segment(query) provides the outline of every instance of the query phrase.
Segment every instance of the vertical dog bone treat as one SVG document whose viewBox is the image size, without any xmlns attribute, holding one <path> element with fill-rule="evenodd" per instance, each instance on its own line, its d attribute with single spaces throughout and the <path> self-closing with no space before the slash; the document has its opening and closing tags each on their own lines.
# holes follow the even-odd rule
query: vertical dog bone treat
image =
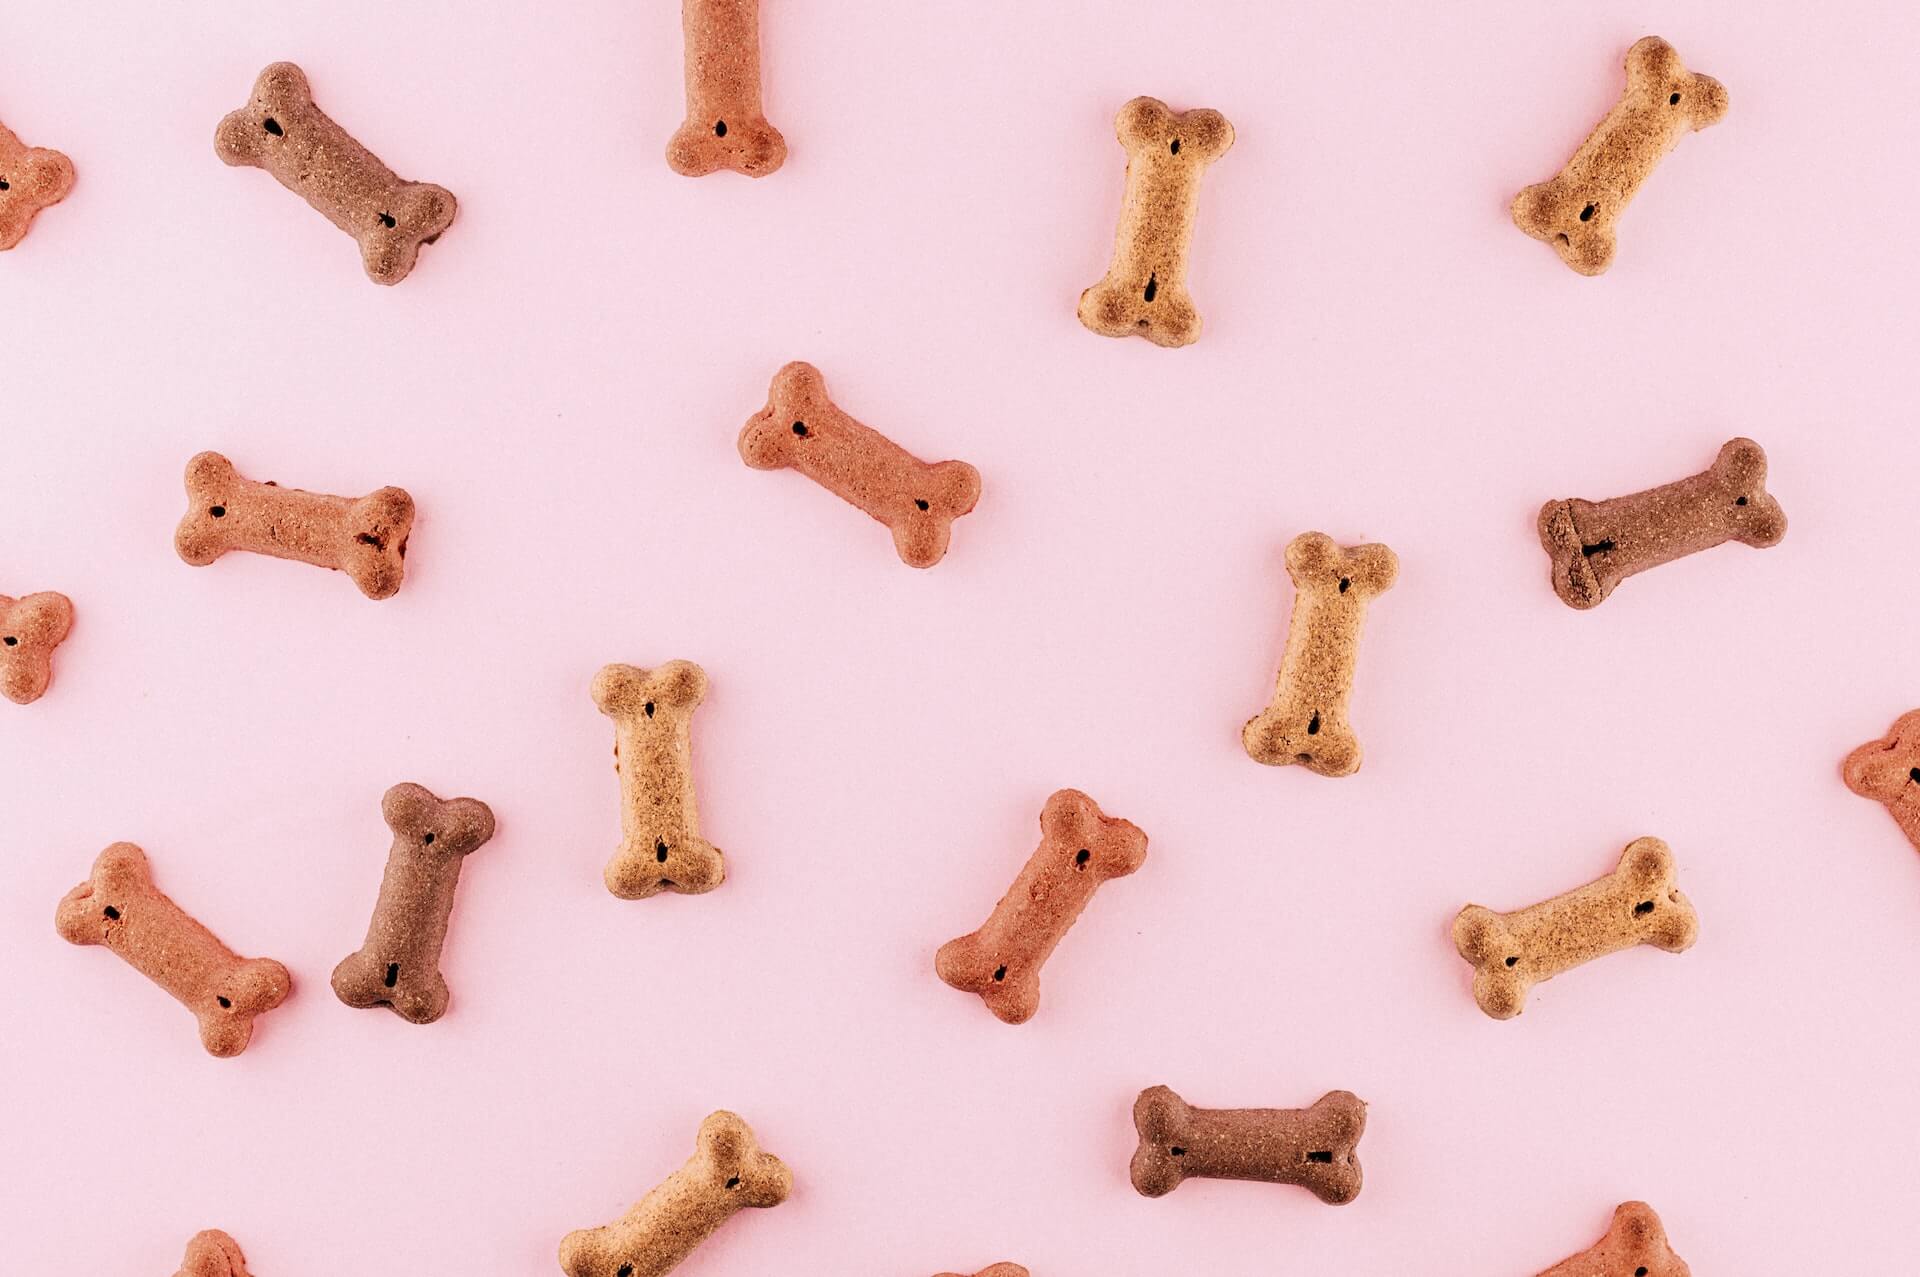
<svg viewBox="0 0 1920 1277">
<path fill-rule="evenodd" d="M 664 1277 L 742 1207 L 777 1207 L 792 1190 L 792 1173 L 777 1157 L 761 1151 L 747 1122 L 724 1109 L 711 1114 L 700 1126 L 694 1155 L 612 1225 L 572 1232 L 561 1241 L 558 1261 L 568 1277 Z"/>
<path fill-rule="evenodd" d="M 726 879 L 722 851 L 700 837 L 691 755 L 690 725 L 693 712 L 705 698 L 708 682 L 703 668 L 691 662 L 677 659 L 650 671 L 625 664 L 608 664 L 597 673 L 591 689 L 596 706 L 615 723 L 615 768 L 622 788 L 622 844 L 605 867 L 604 878 L 610 892 L 623 899 L 643 899 L 665 890 L 694 895 L 713 890 Z"/>
<path fill-rule="evenodd" d="M 980 495 L 980 477 L 974 466 L 958 460 L 924 463 L 887 438 L 844 413 L 829 399 L 822 374 L 810 364 L 795 361 L 782 368 L 773 378 L 766 407 L 747 421 L 738 440 L 739 452 L 748 465 L 758 469 L 793 468 L 890 528 L 900 558 L 912 567 L 927 568 L 939 562 L 947 552 L 953 520 L 972 511 Z"/>
<path fill-rule="evenodd" d="M 1018 1264 L 1010 1263 L 996 1263 L 974 1274 L 973 1277 L 1031 1277 L 1029 1270 Z M 956 1273 L 938 1274 L 938 1277 L 965 1277 L 965 1275 Z"/>
<path fill-rule="evenodd" d="M 342 1003 L 359 1009 L 384 1004 L 412 1023 L 427 1024 L 443 1016 L 450 992 L 438 967 L 463 860 L 492 837 L 495 826 L 491 808 L 475 798 L 441 800 L 418 784 L 404 783 L 391 787 L 382 798 L 382 813 L 394 836 L 374 912 L 363 947 L 336 966 L 330 983 Z"/>
<path fill-rule="evenodd" d="M 1550 501 L 1542 507 L 1538 521 L 1539 538 L 1551 561 L 1552 583 L 1560 598 L 1571 607 L 1584 610 L 1602 603 L 1622 578 L 1734 539 L 1757 549 L 1773 546 L 1783 538 L 1788 521 L 1779 504 L 1765 489 L 1767 461 L 1762 447 L 1750 439 L 1736 438 L 1724 444 L 1707 471 L 1647 491 L 1597 502 L 1575 499 Z"/>
<path fill-rule="evenodd" d="M 683 0 L 687 118 L 668 143 L 666 154 L 671 169 L 685 176 L 702 176 L 724 168 L 753 177 L 764 177 L 781 167 L 788 151 L 783 136 L 765 117 L 762 101 L 758 0 Z"/>
<path fill-rule="evenodd" d="M 989 1011 L 1006 1023 L 1019 1024 L 1031 1018 L 1039 1006 L 1041 968 L 1103 882 L 1134 873 L 1147 857 L 1147 836 L 1131 822 L 1105 816 L 1091 798 L 1078 790 L 1055 791 L 1041 812 L 1042 839 L 982 928 L 944 944 L 936 954 L 936 972 L 943 981 L 954 988 L 979 995 Z"/>
<path fill-rule="evenodd" d="M 1256 761 L 1275 766 L 1297 763 L 1325 777 L 1352 775 L 1361 765 L 1361 747 L 1347 719 L 1361 630 L 1369 601 L 1392 586 L 1397 576 L 1397 557 L 1385 544 L 1371 544 L 1342 548 L 1323 533 L 1309 532 L 1297 536 L 1287 547 L 1285 562 L 1297 591 L 1274 696 L 1268 707 L 1243 725 L 1244 750 Z"/>
<path fill-rule="evenodd" d="M 1718 123 L 1729 106 L 1726 89 L 1713 78 L 1687 71 L 1672 45 L 1651 35 L 1636 42 L 1626 56 L 1626 91 L 1559 173 L 1549 181 L 1527 187 L 1513 201 L 1510 213 L 1518 229 L 1552 246 L 1566 264 L 1583 275 L 1597 275 L 1608 269 L 1614 254 L 1616 221 L 1658 163 L 1687 133 Z"/>
<path fill-rule="evenodd" d="M 443 186 L 402 180 L 315 104 L 304 71 L 290 62 L 269 65 L 257 78 L 249 104 L 223 118 L 216 131 L 215 151 L 227 165 L 263 168 L 358 242 L 367 276 L 378 284 L 397 284 L 413 270 L 421 245 L 433 243 L 453 222 L 458 204 Z"/>
<path fill-rule="evenodd" d="M 62 200 L 70 192 L 75 176 L 74 167 L 67 156 L 56 150 L 25 146 L 11 130 L 0 124 L 0 252 L 15 247 L 27 233 L 35 217 L 41 210 Z"/>
<path fill-rule="evenodd" d="M 1139 97 L 1123 106 L 1116 119 L 1116 133 L 1128 156 L 1125 190 L 1111 267 L 1103 280 L 1083 292 L 1077 309 L 1082 323 L 1093 332 L 1110 337 L 1142 336 L 1163 347 L 1183 347 L 1198 339 L 1202 323 L 1187 288 L 1187 259 L 1197 212 L 1201 180 L 1208 167 L 1231 147 L 1235 137 L 1232 126 L 1218 110 L 1198 109 L 1177 114 L 1157 98 Z"/>
<path fill-rule="evenodd" d="M 415 514 L 411 495 L 398 487 L 384 487 L 359 499 L 313 493 L 245 479 L 223 455 L 203 451 L 188 463 L 185 479 L 189 507 L 176 531 L 175 546 L 182 560 L 194 566 L 206 566 L 230 550 L 242 550 L 344 571 L 367 597 L 378 600 L 392 596 L 401 587 L 408 538 Z"/>
<path fill-rule="evenodd" d="M 54 649 L 69 635 L 73 617 L 72 603 L 65 595 L 55 592 L 40 592 L 16 599 L 0 594 L 0 692 L 18 704 L 28 704 L 42 697 L 52 678 L 51 660 Z"/>
<path fill-rule="evenodd" d="M 192 1238 L 188 1244 L 182 1266 L 175 1277 L 250 1277 L 240 1248 L 231 1236 L 219 1230 L 205 1230 Z"/>
<path fill-rule="evenodd" d="M 1478 905 L 1467 905 L 1456 917 L 1451 934 L 1459 954 L 1476 968 L 1473 989 L 1476 1002 L 1487 1015 L 1502 1020 L 1519 1015 L 1530 987 L 1599 957 L 1646 943 L 1676 954 L 1693 946 L 1699 927 L 1693 905 L 1677 888 L 1677 864 L 1667 844 L 1655 837 L 1641 837 L 1627 846 L 1614 872 L 1552 899 L 1509 913 L 1497 913 Z"/>
<path fill-rule="evenodd" d="M 1689 1265 L 1672 1251 L 1659 1216 L 1645 1202 L 1631 1201 L 1618 1206 L 1606 1235 L 1592 1247 L 1542 1272 L 1538 1277 L 1690 1277 Z"/>
<path fill-rule="evenodd" d="M 104 945 L 191 1010 L 199 1022 L 200 1039 L 206 1050 L 217 1057 L 234 1057 L 248 1046 L 256 1017 L 282 1004 L 292 988 L 288 971 L 279 961 L 262 958 L 242 959 L 153 885 L 147 858 L 139 847 L 122 841 L 107 848 L 96 860 L 89 878 L 65 894 L 55 913 L 59 935 L 75 945 Z"/>
<path fill-rule="evenodd" d="M 1141 1092 L 1134 1106 L 1134 1121 L 1140 1140 L 1129 1169 L 1133 1185 L 1142 1196 L 1160 1197 L 1176 1189 L 1186 1178 L 1235 1179 L 1302 1186 L 1328 1204 L 1345 1204 L 1357 1198 L 1362 1186 L 1362 1169 L 1354 1150 L 1365 1128 L 1366 1104 L 1348 1090 L 1330 1091 L 1307 1109 L 1195 1109 L 1168 1087 L 1158 1085 Z"/>
<path fill-rule="evenodd" d="M 1847 787 L 1857 794 L 1883 804 L 1914 847 L 1920 850 L 1920 709 L 1898 717 L 1885 737 L 1858 747 L 1848 755 L 1842 768 Z"/>
</svg>

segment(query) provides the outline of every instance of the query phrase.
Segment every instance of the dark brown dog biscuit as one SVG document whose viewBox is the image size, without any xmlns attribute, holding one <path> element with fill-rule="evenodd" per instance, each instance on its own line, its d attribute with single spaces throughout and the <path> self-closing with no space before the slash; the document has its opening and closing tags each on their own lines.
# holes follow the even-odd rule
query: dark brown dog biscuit
<svg viewBox="0 0 1920 1277">
<path fill-rule="evenodd" d="M 386 487 L 357 499 L 281 487 L 272 481 L 254 482 L 238 475 L 231 462 L 216 452 L 203 452 L 190 460 L 184 477 L 189 507 L 176 531 L 175 545 L 181 559 L 194 566 L 206 566 L 230 550 L 244 550 L 345 572 L 369 599 L 385 599 L 401 587 L 408 539 L 415 514 L 411 495 L 398 487 Z"/>
<path fill-rule="evenodd" d="M 650 670 L 623 664 L 603 666 L 592 683 L 594 704 L 616 723 L 615 765 L 622 792 L 622 844 L 605 867 L 604 878 L 609 891 L 624 899 L 643 899 L 664 891 L 699 895 L 723 884 L 726 874 L 722 852 L 701 837 L 692 767 L 690 725 L 693 712 L 705 698 L 709 681 L 702 667 L 680 659 Z"/>
<path fill-rule="evenodd" d="M 1623 95 L 1558 174 L 1547 182 L 1527 187 L 1512 201 L 1511 212 L 1516 227 L 1550 245 L 1569 266 L 1585 276 L 1603 273 L 1614 258 L 1616 221 L 1663 156 L 1687 133 L 1717 123 L 1726 113 L 1728 100 L 1725 88 L 1713 78 L 1687 71 L 1671 44 L 1651 35 L 1633 45 L 1626 58 L 1627 82 Z"/>
<path fill-rule="evenodd" d="M 1357 1198 L 1362 1186 L 1362 1169 L 1355 1150 L 1365 1128 L 1366 1104 L 1344 1089 L 1329 1092 L 1307 1109 L 1203 1109 L 1192 1107 L 1168 1087 L 1156 1086 L 1141 1092 L 1134 1106 L 1134 1122 L 1140 1140 L 1129 1169 L 1133 1185 L 1142 1196 L 1160 1197 L 1176 1189 L 1185 1178 L 1233 1179 L 1302 1186 L 1328 1204 L 1344 1204 Z"/>
<path fill-rule="evenodd" d="M 14 133 L 0 123 L 0 252 L 15 247 L 27 233 L 34 219 L 41 210 L 62 200 L 71 190 L 75 177 L 74 167 L 68 157 L 59 151 L 24 145 Z"/>
<path fill-rule="evenodd" d="M 972 1275 L 974 1277 L 1030 1277 L 1029 1270 L 1019 1264 L 1005 1262 L 994 1264 Z M 965 1275 L 956 1273 L 943 1273 L 936 1277 L 965 1277 Z"/>
<path fill-rule="evenodd" d="M 1040 969 L 1104 881 L 1134 873 L 1147 855 L 1147 836 L 1129 821 L 1105 816 L 1093 800 L 1078 790 L 1055 791 L 1041 812 L 1042 840 L 982 928 L 943 944 L 936 956 L 936 974 L 951 987 L 979 995 L 988 1009 L 1001 1020 L 1015 1025 L 1031 1018 L 1040 1003 Z"/>
<path fill-rule="evenodd" d="M 1914 847 L 1920 850 L 1920 709 L 1898 717 L 1885 737 L 1854 749 L 1843 763 L 1843 778 L 1850 790 L 1884 805 Z"/>
<path fill-rule="evenodd" d="M 972 511 L 980 496 L 980 477 L 975 467 L 958 460 L 924 463 L 881 434 L 852 418 L 832 403 L 819 370 L 803 361 L 785 365 L 773 378 L 766 407 L 746 422 L 737 444 L 745 462 L 756 469 L 794 468 L 891 529 L 900 558 L 911 566 L 925 568 L 938 563 L 947 552 L 953 520 Z"/>
<path fill-rule="evenodd" d="M 1689 1265 L 1672 1251 L 1659 1216 L 1645 1202 L 1631 1201 L 1618 1206 L 1606 1235 L 1592 1247 L 1542 1272 L 1538 1277 L 1690 1277 Z"/>
<path fill-rule="evenodd" d="M 666 152 L 669 165 L 683 176 L 702 176 L 724 168 L 753 177 L 764 177 L 781 167 L 788 151 L 783 136 L 765 117 L 762 99 L 758 0 L 682 0 L 685 49 L 686 120 L 669 141 Z"/>
<path fill-rule="evenodd" d="M 1783 538 L 1788 521 L 1779 504 L 1765 489 L 1767 462 L 1763 449 L 1751 439 L 1736 438 L 1723 445 L 1714 463 L 1704 472 L 1643 492 L 1596 502 L 1574 499 L 1550 501 L 1542 507 L 1538 520 L 1539 538 L 1551 561 L 1552 582 L 1559 597 L 1571 607 L 1585 609 L 1597 606 L 1628 576 L 1731 540 L 1759 548 L 1774 546 Z"/>
<path fill-rule="evenodd" d="M 374 912 L 363 947 L 336 966 L 330 983 L 342 1003 L 359 1008 L 384 1004 L 412 1023 L 427 1024 L 443 1016 L 450 994 L 439 965 L 461 868 L 466 856 L 491 839 L 496 825 L 490 807 L 475 798 L 441 800 L 419 784 L 403 783 L 391 787 L 382 798 L 382 813 L 394 836 Z"/>
<path fill-rule="evenodd" d="M 240 1248 L 231 1236 L 219 1230 L 205 1230 L 192 1238 L 187 1246 L 182 1266 L 174 1277 L 250 1277 Z"/>
<path fill-rule="evenodd" d="M 28 704 L 42 697 L 52 680 L 52 652 L 69 634 L 73 617 L 72 603 L 65 595 L 55 592 L 40 592 L 16 599 L 0 594 L 0 693 L 18 704 Z"/>
<path fill-rule="evenodd" d="M 263 958 L 242 959 L 153 885 L 147 858 L 138 846 L 125 842 L 111 845 L 96 859 L 90 878 L 67 893 L 56 910 L 56 929 L 75 945 L 104 945 L 191 1010 L 198 1020 L 201 1041 L 208 1052 L 221 1058 L 239 1054 L 249 1044 L 255 1018 L 281 1004 L 291 991 L 290 975 L 280 962 Z"/>
<path fill-rule="evenodd" d="M 215 151 L 227 165 L 263 168 L 359 243 L 367 277 L 380 284 L 397 284 L 413 270 L 421 245 L 433 243 L 452 223 L 458 206 L 453 195 L 442 186 L 403 180 L 315 105 L 305 73 L 292 62 L 270 64 L 256 80 L 250 104 L 225 116 L 216 130 Z"/>
</svg>

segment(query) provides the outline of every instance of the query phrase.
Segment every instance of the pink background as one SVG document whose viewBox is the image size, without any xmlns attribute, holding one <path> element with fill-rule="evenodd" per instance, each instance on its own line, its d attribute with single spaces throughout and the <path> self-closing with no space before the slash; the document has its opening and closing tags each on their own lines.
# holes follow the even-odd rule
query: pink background
<svg viewBox="0 0 1920 1277">
<path fill-rule="evenodd" d="M 1920 701 L 1914 552 L 1915 13 L 1892 3 L 1436 4 L 770 2 L 765 20 L 769 110 L 793 152 L 771 179 L 676 178 L 660 154 L 682 111 L 677 4 L 415 3 L 9 6 L 0 120 L 73 156 L 79 184 L 0 265 L 0 590 L 65 590 L 80 616 L 43 702 L 0 709 L 7 1267 L 165 1274 L 197 1228 L 232 1231 L 262 1276 L 552 1274 L 562 1233 L 612 1218 L 685 1157 L 705 1112 L 735 1107 L 797 1174 L 790 1203 L 731 1223 L 683 1273 L 923 1274 L 1017 1258 L 1041 1277 L 1171 1273 L 1528 1274 L 1595 1240 L 1620 1199 L 1653 1201 L 1697 1274 L 1913 1272 L 1920 861 L 1884 812 L 1842 788 L 1839 758 Z M 1075 296 L 1106 269 L 1123 173 L 1110 119 L 1135 93 L 1224 110 L 1239 139 L 1207 179 L 1191 280 L 1207 331 L 1185 352 L 1094 338 L 1075 322 Z M 211 132 L 274 58 L 302 62 L 324 107 L 397 169 L 455 190 L 460 220 L 397 290 L 366 283 L 350 241 L 262 173 L 223 168 Z M 1633 580 L 1593 615 L 1557 602 L 1532 527 L 1543 498 L 1616 495 L 1695 472 L 1738 432 L 1764 443 L 1792 530 L 1777 550 L 1720 549 Z M 1268 697 L 1291 601 L 1280 550 L 1306 528 L 1394 546 L 1402 579 L 1373 609 L 1353 709 L 1367 765 L 1342 782 L 1250 763 L 1237 730 Z M 717 894 L 622 903 L 600 885 L 618 830 L 610 728 L 586 695 L 598 665 L 698 659 L 714 689 L 694 725 L 703 818 L 732 871 Z M 882 529 L 799 478 L 744 468 L 733 437 L 789 358 L 816 361 L 841 405 L 924 456 L 971 459 L 986 493 L 931 573 L 903 568 Z M 1541 987 L 1518 1022 L 1485 1019 L 1447 933 L 1463 902 L 1514 908 L 1599 875 L 1643 833 L 1670 840 L 1703 925 L 1693 952 L 1628 952 Z M 1727 120 L 1682 142 L 1626 215 L 1612 273 L 1581 279 L 1507 223 L 1512 192 L 1552 173 L 1619 92 L 1625 47 L 1651 29 L 1731 90 Z M 237 1061 L 205 1057 L 186 1013 L 110 956 L 58 940 L 51 909 L 109 841 L 145 846 L 162 887 L 241 951 L 284 959 L 297 988 Z M 388 843 L 378 798 L 402 778 L 492 803 L 501 833 L 468 864 L 446 961 L 454 1008 L 430 1029 L 338 1004 L 326 976 L 361 940 Z M 1038 1019 L 1011 1029 L 932 976 L 934 947 L 979 923 L 1035 844 L 1042 800 L 1071 784 L 1150 833 L 1145 868 L 1104 890 L 1047 969 Z M 421 507 L 403 592 L 374 605 L 339 576 L 241 554 L 193 571 L 171 549 L 186 458 L 219 448 L 250 476 L 352 495 L 400 483 Z M 1133 1095 L 1162 1081 L 1201 1104 L 1298 1106 L 1341 1086 L 1371 1102 L 1361 1199 L 1335 1210 L 1296 1190 L 1201 1181 L 1149 1202 L 1127 1184 Z"/>
</svg>

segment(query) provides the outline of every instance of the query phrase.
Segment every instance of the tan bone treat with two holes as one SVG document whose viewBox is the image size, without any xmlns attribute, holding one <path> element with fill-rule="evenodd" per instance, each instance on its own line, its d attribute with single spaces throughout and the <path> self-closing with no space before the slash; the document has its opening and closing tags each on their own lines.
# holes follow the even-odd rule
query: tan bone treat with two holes
<svg viewBox="0 0 1920 1277">
<path fill-rule="evenodd" d="M 1129 1167 L 1132 1183 L 1141 1196 L 1158 1197 L 1171 1192 L 1187 1178 L 1229 1179 L 1302 1186 L 1328 1204 L 1345 1204 L 1357 1198 L 1362 1186 L 1362 1169 L 1355 1150 L 1365 1128 L 1366 1104 L 1344 1089 L 1329 1092 L 1307 1109 L 1204 1109 L 1191 1106 L 1167 1086 L 1155 1086 L 1139 1093 L 1133 1110 L 1139 1142 Z"/>
<path fill-rule="evenodd" d="M 74 610 L 68 597 L 57 592 L 38 592 L 17 599 L 0 594 L 0 694 L 21 705 L 32 703 L 43 695 L 52 681 L 52 653 L 70 632 Z"/>
<path fill-rule="evenodd" d="M 188 1244 L 181 1268 L 173 1277 L 250 1277 L 242 1252 L 233 1238 L 220 1230 L 205 1230 L 195 1235 Z"/>
<path fill-rule="evenodd" d="M 1672 1251 L 1660 1217 L 1646 1202 L 1634 1201 L 1619 1204 L 1605 1236 L 1590 1248 L 1540 1273 L 1537 1277 L 1690 1277 L 1689 1265 Z"/>
<path fill-rule="evenodd" d="M 782 134 L 766 118 L 762 102 L 759 0 L 683 0 L 686 118 L 667 145 L 666 156 L 671 169 L 685 176 L 702 176 L 725 168 L 752 177 L 764 177 L 781 167 L 788 151 Z"/>
<path fill-rule="evenodd" d="M 1843 778 L 1850 791 L 1883 804 L 1912 845 L 1920 850 L 1920 709 L 1900 716 L 1884 737 L 1854 749 L 1843 763 Z"/>
<path fill-rule="evenodd" d="M 703 669 L 691 661 L 675 660 L 650 670 L 618 663 L 605 666 L 596 674 L 591 691 L 596 706 L 616 723 L 615 766 L 621 787 L 622 843 L 603 870 L 608 891 L 623 899 L 642 899 L 667 891 L 693 895 L 711 891 L 724 882 L 726 873 L 722 851 L 700 837 L 692 764 L 690 724 L 694 712 L 705 698 L 709 681 Z"/>
<path fill-rule="evenodd" d="M 75 181 L 74 167 L 67 156 L 57 150 L 26 146 L 5 124 L 0 124 L 0 251 L 12 249 L 23 239 L 40 211 L 64 199 Z"/>
</svg>

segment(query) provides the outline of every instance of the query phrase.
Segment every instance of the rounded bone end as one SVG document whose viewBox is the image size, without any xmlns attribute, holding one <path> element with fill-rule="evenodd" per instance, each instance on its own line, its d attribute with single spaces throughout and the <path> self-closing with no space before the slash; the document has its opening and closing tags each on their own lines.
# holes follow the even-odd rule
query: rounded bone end
<svg viewBox="0 0 1920 1277">
<path fill-rule="evenodd" d="M 188 1242 L 182 1267 L 177 1277 L 249 1277 L 243 1255 L 236 1241 L 229 1235 L 219 1230 L 203 1230 Z"/>
<path fill-rule="evenodd" d="M 726 169 L 753 178 L 768 176 L 782 167 L 788 152 L 783 135 L 763 116 L 751 115 L 732 119 L 687 119 L 668 141 L 665 153 L 669 167 L 681 176 L 698 177 Z"/>
</svg>

